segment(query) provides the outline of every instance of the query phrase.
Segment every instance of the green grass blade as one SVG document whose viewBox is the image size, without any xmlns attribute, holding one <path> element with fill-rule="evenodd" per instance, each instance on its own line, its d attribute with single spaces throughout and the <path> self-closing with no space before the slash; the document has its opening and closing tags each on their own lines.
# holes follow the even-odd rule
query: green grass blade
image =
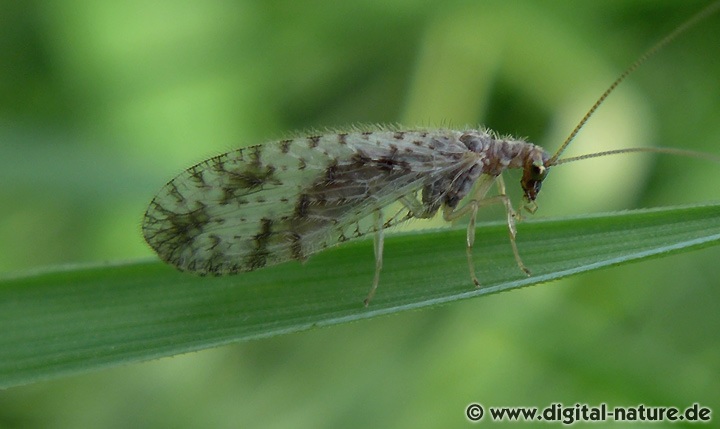
<svg viewBox="0 0 720 429">
<path fill-rule="evenodd" d="M 160 262 L 141 262 L 89 267 L 70 267 L 9 277 L 0 280 L 0 388 L 126 363 L 156 358 L 254 338 L 266 337 L 443 303 L 526 286 L 616 264 L 717 244 L 720 240 L 720 204 L 625 212 L 565 219 L 527 221 L 519 225 L 518 246 L 526 264 L 534 273 L 530 278 L 523 275 L 515 264 L 503 223 L 478 226 L 474 255 L 478 276 L 484 283 L 484 289 L 472 289 L 466 266 L 463 229 L 395 235 L 386 239 L 384 267 L 378 292 L 369 309 L 361 305 L 372 281 L 374 263 L 371 241 L 353 242 L 317 255 L 304 265 L 293 262 L 249 273 L 221 278 L 202 278 L 178 272 Z"/>
</svg>

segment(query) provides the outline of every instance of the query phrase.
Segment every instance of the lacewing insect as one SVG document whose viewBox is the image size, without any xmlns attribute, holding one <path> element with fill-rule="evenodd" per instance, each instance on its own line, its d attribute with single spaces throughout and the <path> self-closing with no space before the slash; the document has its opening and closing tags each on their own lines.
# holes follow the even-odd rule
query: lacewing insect
<svg viewBox="0 0 720 429">
<path fill-rule="evenodd" d="M 533 214 L 537 208 L 536 198 L 551 167 L 583 159 L 630 152 L 653 152 L 705 157 L 697 152 L 666 148 L 630 148 L 560 159 L 562 153 L 601 104 L 627 76 L 669 42 L 720 8 L 719 0 L 705 8 L 655 44 L 613 82 L 586 114 L 558 150 L 552 156 L 540 147 L 520 139 L 499 135 L 484 129 L 453 130 L 447 129 L 377 129 L 325 134 L 282 140 L 235 150 L 209 159 L 189 168 L 164 186 L 148 206 L 142 225 L 144 238 L 162 260 L 181 270 L 203 275 L 224 275 L 254 270 L 292 260 L 304 261 L 311 255 L 328 247 L 369 234 L 374 234 L 375 274 L 365 305 L 369 303 L 376 291 L 382 266 L 384 230 L 411 219 L 428 219 L 441 212 L 446 222 L 468 216 L 466 251 L 471 280 L 479 288 L 472 257 L 477 211 L 486 205 L 499 204 L 505 207 L 511 247 L 518 267 L 529 276 L 531 272 L 522 261 L 516 242 L 516 222 L 518 215 L 506 193 L 502 173 L 508 169 L 522 169 L 521 185 L 525 201 L 523 208 Z M 493 185 L 497 187 L 497 195 L 487 195 Z M 388 210 L 396 202 L 401 209 Z"/>
</svg>

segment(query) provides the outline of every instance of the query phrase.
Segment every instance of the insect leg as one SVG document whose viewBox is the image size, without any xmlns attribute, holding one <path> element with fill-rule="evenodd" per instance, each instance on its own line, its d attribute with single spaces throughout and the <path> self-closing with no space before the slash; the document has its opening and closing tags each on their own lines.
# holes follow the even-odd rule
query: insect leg
<svg viewBox="0 0 720 429">
<path fill-rule="evenodd" d="M 474 194 L 470 202 L 457 210 L 449 206 L 444 206 L 443 211 L 443 217 L 446 221 L 451 222 L 464 216 L 469 213 L 471 214 L 467 229 L 466 241 L 467 243 L 466 252 L 471 278 L 476 287 L 480 287 L 480 283 L 475 273 L 474 265 L 472 259 L 472 250 L 475 238 L 475 227 L 477 211 L 482 206 L 500 202 L 497 197 L 485 198 L 485 196 L 497 177 L 486 175 L 482 175 L 475 188 Z"/>
<path fill-rule="evenodd" d="M 513 209 L 510 201 L 505 192 L 505 187 L 502 176 L 481 176 L 471 201 L 464 206 L 457 210 L 447 206 L 444 207 L 443 214 L 444 219 L 448 221 L 452 221 L 470 213 L 470 219 L 467 230 L 467 243 L 466 252 L 472 281 L 477 287 L 481 286 L 476 274 L 472 258 L 472 248 L 474 244 L 475 236 L 475 230 L 477 211 L 482 207 L 494 204 L 502 203 L 505 207 L 507 215 L 510 241 L 514 256 L 519 268 L 530 276 L 530 272 L 520 258 L 515 239 L 516 234 L 515 219 L 517 215 Z M 496 181 L 499 194 L 492 197 L 485 197 L 491 185 Z"/>
<path fill-rule="evenodd" d="M 499 195 L 498 196 L 502 201 L 504 203 L 507 215 L 508 228 L 510 237 L 510 241 L 516 262 L 519 268 L 529 276 L 531 274 L 529 269 L 525 265 L 522 260 L 519 253 L 516 242 L 516 235 L 517 233 L 515 220 L 518 216 L 512 207 L 511 200 L 507 197 L 503 178 L 499 175 L 497 182 L 498 191 Z"/>
<path fill-rule="evenodd" d="M 375 213 L 376 220 L 374 240 L 375 270 L 374 277 L 371 289 L 364 301 L 364 304 L 367 308 L 375 293 L 379 283 L 380 273 L 382 265 L 384 242 L 383 214 L 381 210 L 376 210 Z"/>
<path fill-rule="evenodd" d="M 384 244 L 384 229 L 388 225 L 384 223 L 382 210 L 375 210 L 376 219 L 374 241 L 374 251 L 376 264 L 373 282 L 370 292 L 364 301 L 366 308 L 374 296 L 379 283 L 380 272 L 382 268 L 382 264 Z M 408 219 L 412 217 L 421 218 L 432 218 L 436 212 L 427 211 L 421 201 L 407 195 L 399 200 L 409 212 L 402 220 Z"/>
</svg>

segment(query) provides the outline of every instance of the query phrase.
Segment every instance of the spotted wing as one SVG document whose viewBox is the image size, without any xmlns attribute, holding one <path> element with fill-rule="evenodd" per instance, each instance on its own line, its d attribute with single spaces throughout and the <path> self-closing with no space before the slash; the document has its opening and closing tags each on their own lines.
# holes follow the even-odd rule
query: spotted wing
<svg viewBox="0 0 720 429">
<path fill-rule="evenodd" d="M 376 229 L 374 213 L 403 197 L 415 194 L 425 186 L 448 176 L 448 172 L 463 168 L 458 162 L 468 150 L 452 138 L 445 133 L 376 131 L 328 135 L 280 141 L 241 149 L 212 158 L 188 169 L 166 185 L 151 203 L 144 217 L 143 236 L 162 259 L 182 270 L 219 275 L 252 270 L 293 259 L 302 260 L 313 253 L 343 241 L 364 235 Z M 392 221 L 400 221 L 413 215 L 408 213 Z"/>
</svg>

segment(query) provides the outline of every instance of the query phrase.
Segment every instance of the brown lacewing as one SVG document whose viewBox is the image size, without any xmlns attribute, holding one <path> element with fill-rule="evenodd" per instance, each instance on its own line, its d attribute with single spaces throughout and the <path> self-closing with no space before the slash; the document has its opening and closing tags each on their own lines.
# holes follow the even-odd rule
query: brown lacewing
<svg viewBox="0 0 720 429">
<path fill-rule="evenodd" d="M 181 270 L 203 275 L 224 275 L 254 270 L 292 260 L 304 261 L 311 255 L 328 247 L 369 234 L 374 234 L 375 272 L 370 292 L 365 300 L 366 306 L 375 294 L 382 265 L 384 230 L 411 219 L 428 219 L 440 212 L 447 222 L 469 215 L 466 250 L 472 283 L 479 288 L 472 259 L 476 215 L 479 209 L 490 204 L 501 204 L 506 210 L 510 242 L 518 267 L 530 276 L 516 245 L 516 220 L 518 216 L 506 194 L 502 173 L 508 169 L 522 169 L 521 185 L 525 199 L 524 210 L 535 212 L 537 195 L 551 167 L 583 159 L 630 152 L 652 152 L 707 157 L 695 152 L 666 148 L 629 148 L 560 159 L 561 154 L 596 110 L 623 80 L 644 62 L 672 40 L 720 8 L 720 1 L 713 3 L 682 24 L 654 45 L 613 82 L 586 114 L 558 150 L 552 156 L 540 147 L 520 139 L 499 135 L 485 129 L 379 129 L 322 134 L 271 142 L 232 151 L 209 159 L 189 168 L 164 186 L 151 202 L 145 214 L 142 227 L 144 238 L 162 260 Z M 497 195 L 486 196 L 493 185 L 497 186 Z M 400 209 L 388 210 L 398 202 Z"/>
</svg>

